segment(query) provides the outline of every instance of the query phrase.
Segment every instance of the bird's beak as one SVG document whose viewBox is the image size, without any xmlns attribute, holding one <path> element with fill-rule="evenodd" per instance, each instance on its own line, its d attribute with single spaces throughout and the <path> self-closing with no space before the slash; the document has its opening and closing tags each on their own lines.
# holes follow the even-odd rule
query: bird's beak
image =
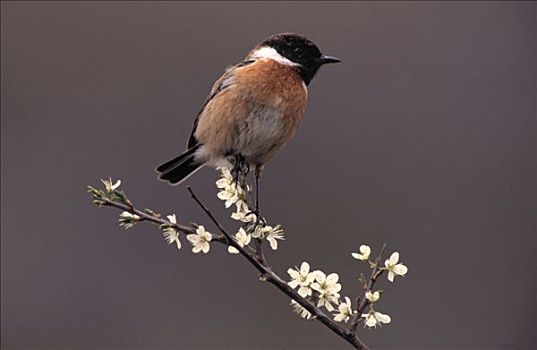
<svg viewBox="0 0 537 350">
<path fill-rule="evenodd" d="M 341 60 L 335 57 L 323 55 L 320 58 L 321 63 L 322 65 L 325 64 L 336 63 L 341 62 Z"/>
</svg>

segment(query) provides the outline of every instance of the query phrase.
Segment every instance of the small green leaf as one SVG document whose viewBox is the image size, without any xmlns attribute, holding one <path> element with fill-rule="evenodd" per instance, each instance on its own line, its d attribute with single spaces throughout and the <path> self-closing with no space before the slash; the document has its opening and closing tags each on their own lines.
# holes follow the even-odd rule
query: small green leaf
<svg viewBox="0 0 537 350">
<path fill-rule="evenodd" d="M 94 196 L 98 196 L 98 197 L 102 196 L 102 192 L 99 190 L 93 187 L 88 185 L 87 188 L 87 192 L 93 195 Z"/>
<path fill-rule="evenodd" d="M 123 191 L 119 191 L 115 190 L 117 191 L 113 191 L 112 196 L 116 198 L 121 202 L 132 207 L 133 206 L 132 202 L 131 202 Z"/>
<path fill-rule="evenodd" d="M 99 199 L 95 199 L 91 202 L 94 204 L 99 207 L 102 207 L 105 203 L 105 202 Z"/>
<path fill-rule="evenodd" d="M 190 224 L 193 228 L 197 229 L 200 225 L 196 223 L 192 222 L 190 222 Z"/>
<path fill-rule="evenodd" d="M 360 273 L 359 281 L 363 288 L 366 289 L 367 287 L 367 283 L 365 277 L 363 273 Z"/>
<path fill-rule="evenodd" d="M 146 208 L 145 210 L 144 208 L 144 212 L 148 214 L 153 216 L 158 217 L 160 218 L 161 216 L 160 214 L 150 209 Z"/>
</svg>

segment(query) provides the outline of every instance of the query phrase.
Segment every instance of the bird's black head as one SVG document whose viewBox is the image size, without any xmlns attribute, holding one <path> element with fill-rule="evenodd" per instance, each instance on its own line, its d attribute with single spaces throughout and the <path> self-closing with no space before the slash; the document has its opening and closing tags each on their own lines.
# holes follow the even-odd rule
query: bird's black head
<svg viewBox="0 0 537 350">
<path fill-rule="evenodd" d="M 254 50 L 263 50 L 263 48 L 273 49 L 285 60 L 289 60 L 288 64 L 294 65 L 306 84 L 309 84 L 321 66 L 325 64 L 341 62 L 338 58 L 323 55 L 317 46 L 312 42 L 306 38 L 300 35 L 292 33 L 284 33 L 271 36 L 259 44 Z M 268 52 L 267 58 L 270 56 L 270 52 Z M 277 60 L 278 56 L 274 58 Z"/>
</svg>

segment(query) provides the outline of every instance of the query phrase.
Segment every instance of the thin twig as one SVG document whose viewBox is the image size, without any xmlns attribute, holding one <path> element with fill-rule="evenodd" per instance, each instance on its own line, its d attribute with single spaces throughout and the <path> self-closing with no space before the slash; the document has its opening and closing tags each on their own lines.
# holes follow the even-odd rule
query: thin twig
<svg viewBox="0 0 537 350">
<path fill-rule="evenodd" d="M 234 247 L 238 249 L 240 253 L 242 250 L 246 253 L 245 249 L 238 244 L 235 240 L 215 218 L 210 211 L 200 200 L 193 191 L 191 187 L 187 186 L 187 189 L 194 200 L 207 215 L 211 220 L 217 227 L 219 229 L 226 239 L 225 243 Z"/>
<path fill-rule="evenodd" d="M 298 303 L 314 316 L 318 320 L 330 329 L 355 347 L 356 349 L 365 350 L 369 349 L 354 333 L 342 327 L 325 314 L 322 310 L 308 300 L 299 295 L 297 291 L 292 288 L 280 277 L 267 266 L 250 254 L 232 238 L 204 204 L 199 199 L 190 187 L 186 187 L 196 202 L 224 235 L 230 240 L 229 244 L 235 247 L 261 274 L 261 279 L 274 285 L 285 294 Z"/>
<path fill-rule="evenodd" d="M 365 292 L 372 290 L 375 283 L 378 278 L 383 272 L 385 270 L 380 270 L 380 263 L 382 259 L 384 252 L 386 244 L 384 243 L 378 255 L 375 260 L 373 268 L 368 282 L 365 287 Z M 361 316 L 365 309 L 371 302 L 364 296 L 362 299 L 360 304 L 358 305 L 356 314 L 351 324 L 351 332 L 354 334 L 356 331 L 356 329 L 361 320 Z"/>
<path fill-rule="evenodd" d="M 151 215 L 143 211 L 137 209 L 128 205 L 115 201 L 105 197 L 100 198 L 105 203 L 102 205 L 108 206 L 115 207 L 139 216 L 141 219 L 140 221 L 144 220 L 152 222 L 160 225 L 163 224 L 173 227 L 179 231 L 185 233 L 195 233 L 195 229 L 193 227 L 180 224 L 174 224 L 157 216 Z M 221 235 L 213 235 L 212 240 L 217 241 L 221 241 L 225 238 Z"/>
<path fill-rule="evenodd" d="M 262 263 L 266 265 L 266 259 L 263 252 L 262 245 L 263 241 L 259 238 L 255 238 L 254 241 L 254 248 L 256 255 L 256 259 L 260 261 Z"/>
</svg>

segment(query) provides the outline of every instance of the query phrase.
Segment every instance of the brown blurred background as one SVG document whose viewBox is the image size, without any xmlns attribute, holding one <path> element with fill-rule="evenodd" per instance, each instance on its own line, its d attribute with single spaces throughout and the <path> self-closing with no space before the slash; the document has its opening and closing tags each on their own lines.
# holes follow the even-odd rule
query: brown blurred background
<svg viewBox="0 0 537 350">
<path fill-rule="evenodd" d="M 157 229 L 145 223 L 127 232 L 117 225 L 117 211 L 92 207 L 84 187 L 108 176 L 124 180 L 123 187 L 139 206 L 177 214 L 180 220 L 210 224 L 181 186 L 173 188 L 157 181 L 152 168 L 183 149 L 195 116 L 211 86 L 227 65 L 239 62 L 251 47 L 274 32 L 295 31 L 310 37 L 325 53 L 342 58 L 343 63 L 323 68 L 310 86 L 309 107 L 296 139 L 268 166 L 262 181 L 262 208 L 272 224 L 283 223 L 288 236 L 278 252 L 267 255 L 278 274 L 305 260 L 326 272 L 340 272 L 344 295 L 356 295 L 361 266 L 349 256 L 364 241 L 376 250 L 386 241 L 390 252 L 397 249 L 410 272 L 391 286 L 385 279 L 378 286 L 385 291 L 378 310 L 392 315 L 392 324 L 374 331 L 362 330 L 363 339 L 374 348 L 536 349 L 536 144 L 535 140 L 536 2 L 410 3 L 295 2 L 287 3 L 1 2 L 2 100 L 1 343 L 3 348 L 302 349 L 347 349 L 348 345 L 317 322 L 301 320 L 288 306 L 289 300 L 272 287 L 259 282 L 254 268 L 216 244 L 208 256 L 192 255 L 184 238 L 181 252 L 165 244 Z M 225 223 L 229 214 L 215 196 L 215 171 L 206 168 L 188 182 Z"/>
</svg>

